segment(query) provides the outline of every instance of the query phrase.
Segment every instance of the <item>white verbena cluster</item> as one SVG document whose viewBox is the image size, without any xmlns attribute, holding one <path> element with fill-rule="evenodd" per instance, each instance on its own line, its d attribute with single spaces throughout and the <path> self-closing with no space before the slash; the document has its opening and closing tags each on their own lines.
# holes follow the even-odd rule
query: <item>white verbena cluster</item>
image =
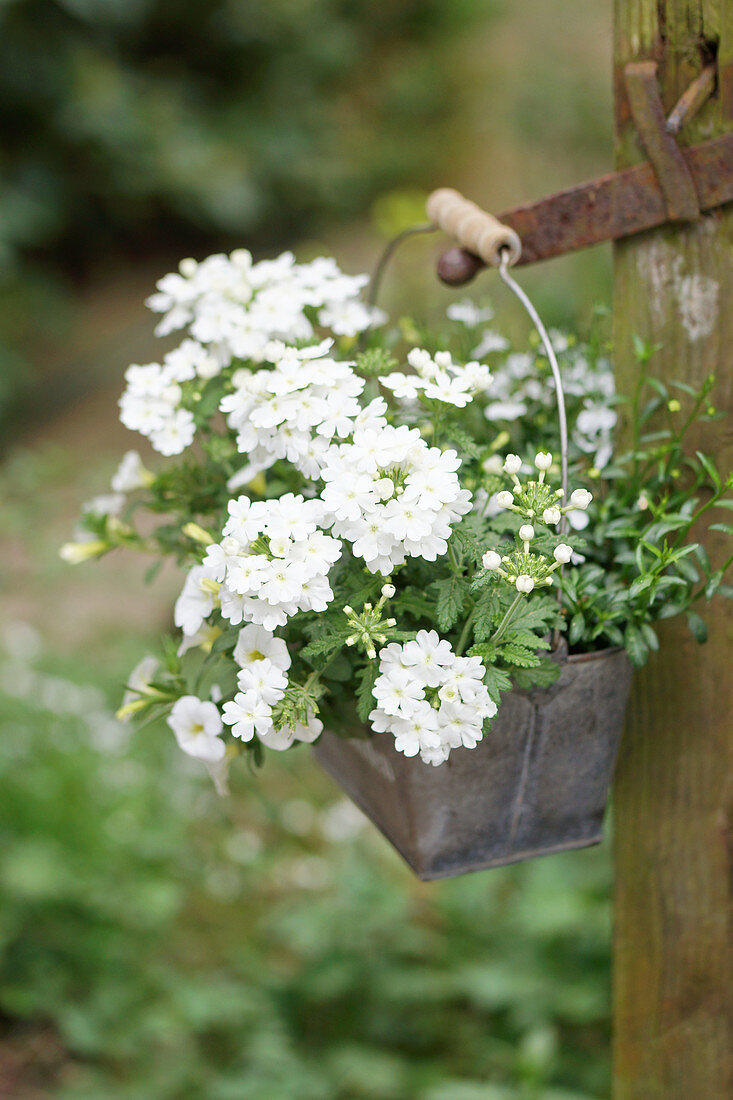
<svg viewBox="0 0 733 1100">
<path fill-rule="evenodd" d="M 455 362 L 449 352 L 437 352 L 432 356 L 424 349 L 414 348 L 407 354 L 407 361 L 416 373 L 393 372 L 381 379 L 381 384 L 392 392 L 397 399 L 410 402 L 422 397 L 459 407 L 465 407 L 473 398 L 474 394 L 487 391 L 493 381 L 488 367 L 477 361 L 472 361 L 462 365 Z"/>
<path fill-rule="evenodd" d="M 333 341 L 326 340 L 317 345 L 301 348 L 290 347 L 280 342 L 271 342 L 265 351 L 266 359 L 274 364 L 274 369 L 252 371 L 245 368 L 236 371 L 232 380 L 235 390 L 223 398 L 220 406 L 230 428 L 237 432 L 237 449 L 248 456 L 245 478 L 254 471 L 266 469 L 279 459 L 287 459 L 307 477 L 316 478 L 325 454 L 333 437 L 344 438 L 351 434 L 356 420 L 362 410 L 358 399 L 364 389 L 364 381 L 353 372 L 353 364 L 325 356 Z"/>
<path fill-rule="evenodd" d="M 381 315 L 360 301 L 359 296 L 368 279 L 366 275 L 349 276 L 341 272 L 333 257 L 320 257 L 306 264 L 297 264 L 292 253 L 286 252 L 273 260 L 254 263 L 250 251 L 239 249 L 229 255 L 215 254 L 200 262 L 188 258 L 179 265 L 179 272 L 166 275 L 157 283 L 158 291 L 147 300 L 151 309 L 164 315 L 156 330 L 157 335 L 165 335 L 188 326 L 193 337 L 202 344 L 224 348 L 230 357 L 261 360 L 268 342 L 275 337 L 292 343 L 312 339 L 315 323 L 330 329 L 338 335 L 353 336 L 368 328 Z"/>
<path fill-rule="evenodd" d="M 316 325 L 329 329 L 338 336 L 354 337 L 385 317 L 382 312 L 362 303 L 359 296 L 368 276 L 345 276 L 331 258 L 319 258 L 307 264 L 296 264 L 291 252 L 272 260 L 254 264 L 250 253 L 241 249 L 229 255 L 214 255 L 199 263 L 192 259 L 183 260 L 177 273 L 168 274 L 158 282 L 158 292 L 147 301 L 150 308 L 165 315 L 155 330 L 160 336 L 188 326 L 190 336 L 165 356 L 163 363 L 133 364 L 125 374 L 127 387 L 120 400 L 120 417 L 125 426 L 148 437 L 153 447 L 166 456 L 179 454 L 193 442 L 196 428 L 193 410 L 202 384 L 239 359 L 262 363 L 273 340 L 301 343 L 312 339 Z M 337 389 L 343 391 L 339 378 Z"/>
<path fill-rule="evenodd" d="M 562 355 L 561 368 L 572 442 L 583 452 L 593 456 L 593 465 L 599 470 L 608 465 L 612 454 L 612 432 L 617 420 L 617 414 L 612 404 L 615 391 L 611 363 L 602 356 L 593 361 L 583 348 L 571 345 L 564 334 L 553 330 L 550 335 L 556 352 Z M 514 422 L 521 419 L 530 424 L 544 410 L 552 411 L 556 399 L 552 379 L 538 376 L 537 356 L 531 352 L 508 354 L 503 363 L 492 370 L 493 382 L 490 399 L 485 408 L 486 418 L 494 422 Z M 485 355 L 490 350 L 502 351 L 501 344 L 495 342 L 490 346 L 474 348 L 474 354 Z"/>
<path fill-rule="evenodd" d="M 447 640 L 439 638 L 437 632 L 421 630 L 414 640 L 402 645 L 393 642 L 380 651 L 380 674 L 375 683 L 373 693 L 378 705 L 369 716 L 375 732 L 390 732 L 395 736 L 395 748 L 409 757 L 419 755 L 424 762 L 436 766 L 447 760 L 451 749 L 461 747 L 474 748 L 482 737 L 484 720 L 497 714 L 497 706 L 491 699 L 483 682 L 484 668 L 479 657 L 456 656 Z"/>
<path fill-rule="evenodd" d="M 229 519 L 225 525 L 221 542 L 209 546 L 202 565 L 190 570 L 175 609 L 175 622 L 187 636 L 195 634 L 214 607 L 219 607 L 223 617 L 236 626 L 243 621 L 259 624 L 270 630 L 283 625 L 298 611 L 309 610 L 323 611 L 334 597 L 328 579 L 329 570 L 341 555 L 341 543 L 322 531 L 324 511 L 322 502 L 287 493 L 277 500 L 254 502 L 244 495 L 228 503 Z"/>
<path fill-rule="evenodd" d="M 295 741 L 313 742 L 322 731 L 322 723 L 310 712 L 306 722 L 276 729 L 273 720 L 273 709 L 284 697 L 288 682 L 286 673 L 290 666 L 291 659 L 285 642 L 262 627 L 250 623 L 240 631 L 233 657 L 240 668 L 237 679 L 238 690 L 233 700 L 223 703 L 223 721 L 232 728 L 232 735 L 248 743 L 255 736 L 268 747 L 280 751 L 289 747 Z"/>
<path fill-rule="evenodd" d="M 334 534 L 349 541 L 356 556 L 362 558 L 370 571 L 388 575 L 408 557 L 421 557 L 431 562 L 446 552 L 452 523 L 471 509 L 471 492 L 461 488 L 456 472 L 461 462 L 456 452 L 428 446 L 417 429 L 379 424 L 355 429 L 352 442 L 330 447 L 321 475 L 325 485 L 321 494 Z"/>
</svg>

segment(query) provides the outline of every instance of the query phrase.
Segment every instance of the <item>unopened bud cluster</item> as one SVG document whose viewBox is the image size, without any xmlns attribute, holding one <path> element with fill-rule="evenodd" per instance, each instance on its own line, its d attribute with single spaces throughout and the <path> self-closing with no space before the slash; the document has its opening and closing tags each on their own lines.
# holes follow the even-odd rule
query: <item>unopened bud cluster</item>
<svg viewBox="0 0 733 1100">
<path fill-rule="evenodd" d="M 368 602 L 364 604 L 363 610 L 358 614 L 348 604 L 343 609 L 353 633 L 345 640 L 348 646 L 361 646 L 369 659 L 375 659 L 377 646 L 383 646 L 387 640 L 386 631 L 396 625 L 396 621 L 393 617 L 383 618 L 382 614 L 385 603 L 395 595 L 395 587 L 390 583 L 385 583 L 382 587 L 379 602 L 374 606 Z"/>
<path fill-rule="evenodd" d="M 552 585 L 552 573 L 571 561 L 573 550 L 567 543 L 556 544 L 551 557 L 533 550 L 532 545 L 538 535 L 548 533 L 538 529 L 540 524 L 555 528 L 566 512 L 576 509 L 586 510 L 592 499 L 592 494 L 581 488 L 574 490 L 567 504 L 562 506 L 560 502 L 564 494 L 561 488 L 555 489 L 544 480 L 553 463 L 553 456 L 546 452 L 538 452 L 534 461 L 538 472 L 537 478 L 521 481 L 519 475 L 523 464 L 519 455 L 511 454 L 506 457 L 502 470 L 512 479 L 513 488 L 499 492 L 496 499 L 499 507 L 516 512 L 524 521 L 518 530 L 516 549 L 505 555 L 491 549 L 483 555 L 482 564 L 487 571 L 494 572 L 521 594 L 527 595 L 537 587 Z"/>
</svg>

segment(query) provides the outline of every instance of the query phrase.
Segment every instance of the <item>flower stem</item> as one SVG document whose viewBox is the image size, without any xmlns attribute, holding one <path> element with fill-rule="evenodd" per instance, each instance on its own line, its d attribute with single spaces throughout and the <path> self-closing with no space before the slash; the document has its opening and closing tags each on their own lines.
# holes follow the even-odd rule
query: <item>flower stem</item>
<svg viewBox="0 0 733 1100">
<path fill-rule="evenodd" d="M 509 625 L 514 615 L 515 611 L 522 599 L 522 593 L 518 593 L 513 602 L 508 609 L 502 620 L 490 641 L 495 644 L 502 637 Z"/>
<path fill-rule="evenodd" d="M 455 654 L 458 656 L 462 655 L 466 645 L 471 627 L 472 627 L 476 612 L 476 608 L 475 605 L 469 614 L 463 627 L 459 640 L 455 649 Z"/>
</svg>

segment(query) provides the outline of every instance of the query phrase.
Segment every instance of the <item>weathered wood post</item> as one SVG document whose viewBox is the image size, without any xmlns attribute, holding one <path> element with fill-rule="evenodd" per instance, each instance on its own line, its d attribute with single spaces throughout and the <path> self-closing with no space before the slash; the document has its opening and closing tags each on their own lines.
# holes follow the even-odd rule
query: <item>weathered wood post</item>
<svg viewBox="0 0 733 1100">
<path fill-rule="evenodd" d="M 666 624 L 660 653 L 636 679 L 635 698 L 617 772 L 615 803 L 615 1041 L 614 1100 L 731 1100 L 733 1093 L 733 916 L 731 911 L 733 854 L 733 666 L 728 601 L 718 600 L 708 611 L 709 643 L 698 648 L 678 622 Z M 635 369 L 631 335 L 664 345 L 653 361 L 658 376 L 698 384 L 712 371 L 719 378 L 714 403 L 733 412 L 733 208 L 729 205 L 691 222 L 678 222 L 615 244 L 615 341 L 620 388 L 628 391 Z M 733 0 L 615 0 L 615 56 L 617 168 L 645 158 L 630 113 L 624 70 L 629 61 L 656 59 L 664 106 L 667 113 L 707 61 L 718 55 L 717 91 L 680 136 L 684 145 L 733 129 Z M 731 420 L 707 426 L 701 444 L 716 455 L 721 469 L 731 468 Z"/>
</svg>

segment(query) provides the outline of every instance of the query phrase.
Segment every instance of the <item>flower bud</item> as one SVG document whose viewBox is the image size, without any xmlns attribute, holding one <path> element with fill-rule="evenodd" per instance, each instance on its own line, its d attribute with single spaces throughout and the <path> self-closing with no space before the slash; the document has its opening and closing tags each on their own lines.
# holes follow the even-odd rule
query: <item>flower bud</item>
<svg viewBox="0 0 733 1100">
<path fill-rule="evenodd" d="M 522 465 L 522 460 L 517 454 L 510 454 L 506 456 L 503 466 L 505 472 L 510 475 L 514 475 L 518 473 Z"/>
<path fill-rule="evenodd" d="M 540 452 L 535 455 L 535 464 L 538 470 L 549 470 L 552 464 L 553 460 L 551 453 L 547 452 Z"/>
<path fill-rule="evenodd" d="M 570 562 L 573 552 L 571 547 L 567 544 L 559 543 L 552 553 L 556 561 L 561 564 L 566 564 Z"/>
<path fill-rule="evenodd" d="M 523 524 L 519 530 L 519 536 L 521 540 L 527 542 L 532 540 L 535 534 L 534 527 L 530 524 Z"/>
<path fill-rule="evenodd" d="M 515 585 L 518 592 L 522 594 L 529 594 L 534 589 L 535 585 L 534 579 L 527 574 L 521 574 L 516 578 Z"/>
<path fill-rule="evenodd" d="M 489 550 L 482 556 L 482 565 L 488 570 L 496 570 L 500 568 L 501 564 L 501 557 L 497 552 Z"/>
<path fill-rule="evenodd" d="M 481 466 L 483 471 L 488 474 L 499 474 L 502 470 L 502 462 L 500 456 L 493 454 L 483 460 Z"/>
<path fill-rule="evenodd" d="M 512 493 L 507 490 L 499 492 L 496 496 L 496 504 L 501 508 L 510 508 L 514 503 L 514 498 Z"/>
<path fill-rule="evenodd" d="M 559 523 L 561 518 L 561 514 L 560 509 L 554 506 L 552 506 L 545 509 L 543 513 L 543 521 L 549 525 L 555 525 Z"/>
<path fill-rule="evenodd" d="M 583 488 L 578 488 L 573 491 L 570 498 L 570 503 L 572 507 L 583 510 L 587 509 L 593 498 L 591 493 L 587 490 Z"/>
<path fill-rule="evenodd" d="M 387 599 L 392 598 L 395 594 L 396 591 L 395 586 L 389 583 L 383 585 L 381 591 L 381 595 Z"/>
</svg>

